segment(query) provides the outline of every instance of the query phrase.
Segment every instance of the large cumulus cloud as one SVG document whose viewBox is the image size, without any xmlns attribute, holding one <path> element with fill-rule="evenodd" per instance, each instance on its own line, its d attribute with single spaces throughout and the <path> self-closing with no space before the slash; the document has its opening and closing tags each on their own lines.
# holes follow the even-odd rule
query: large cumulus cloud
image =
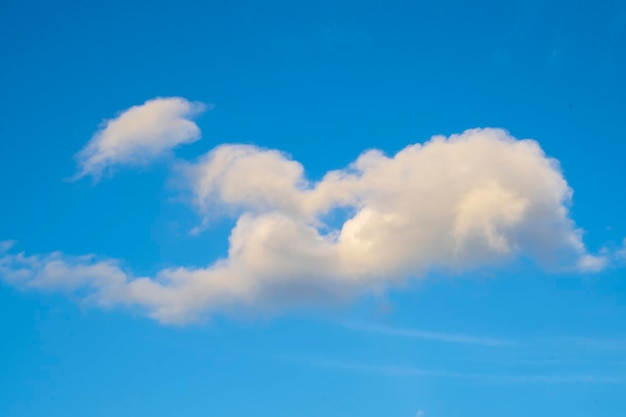
<svg viewBox="0 0 626 417">
<path fill-rule="evenodd" d="M 410 145 L 391 156 L 377 150 L 367 150 L 345 169 L 330 171 L 319 182 L 307 179 L 303 165 L 279 151 L 246 145 L 221 145 L 194 162 L 184 162 L 183 178 L 192 196 L 192 206 L 205 220 L 220 213 L 237 217 L 230 235 L 228 254 L 223 259 L 209 260 L 204 268 L 182 267 L 165 269 L 150 277 L 134 276 L 120 261 L 87 256 L 75 257 L 59 253 L 32 255 L 11 252 L 10 244 L 0 245 L 0 276 L 13 285 L 78 292 L 98 305 L 134 307 L 163 322 L 184 323 L 214 312 L 342 301 L 426 276 L 430 270 L 447 270 L 454 274 L 485 266 L 502 266 L 517 257 L 533 258 L 542 268 L 589 272 L 603 269 L 607 259 L 587 253 L 580 232 L 567 214 L 572 194 L 556 160 L 547 157 L 535 140 L 518 140 L 500 129 L 476 129 L 448 137 L 437 136 L 424 143 Z"/>
</svg>

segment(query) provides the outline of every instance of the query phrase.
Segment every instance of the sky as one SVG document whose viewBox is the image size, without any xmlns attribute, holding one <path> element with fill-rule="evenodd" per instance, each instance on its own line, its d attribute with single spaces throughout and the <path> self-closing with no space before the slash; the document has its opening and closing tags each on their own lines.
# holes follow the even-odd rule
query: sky
<svg viewBox="0 0 626 417">
<path fill-rule="evenodd" d="M 485 417 L 623 416 L 626 411 L 626 233 L 624 184 L 626 67 L 626 1 L 587 1 L 238 1 L 3 1 L 0 6 L 0 415 L 10 417 L 120 416 Z"/>
</svg>

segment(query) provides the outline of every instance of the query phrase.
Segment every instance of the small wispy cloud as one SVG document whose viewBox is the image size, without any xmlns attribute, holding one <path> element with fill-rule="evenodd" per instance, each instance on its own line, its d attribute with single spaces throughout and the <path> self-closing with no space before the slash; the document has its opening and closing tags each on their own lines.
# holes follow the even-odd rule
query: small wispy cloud
<svg viewBox="0 0 626 417">
<path fill-rule="evenodd" d="M 623 240 L 621 246 L 616 252 L 616 258 L 618 258 L 620 260 L 626 260 L 626 238 L 624 239 Z"/>
<path fill-rule="evenodd" d="M 122 112 L 115 118 L 104 121 L 101 127 L 83 149 L 75 155 L 78 165 L 78 172 L 74 179 L 90 175 L 97 179 L 102 175 L 104 171 L 114 166 L 125 165 L 144 165 L 182 144 L 193 142 L 200 139 L 201 133 L 199 127 L 193 122 L 193 118 L 208 108 L 205 104 L 198 102 L 192 102 L 180 97 L 151 99 L 140 105 L 134 106 Z"/>
<path fill-rule="evenodd" d="M 433 370 L 417 367 L 402 366 L 381 364 L 377 365 L 373 365 L 350 361 L 338 360 L 315 357 L 283 356 L 281 359 L 307 365 L 313 367 L 320 367 L 346 371 L 350 371 L 385 375 L 388 376 L 411 376 L 438 377 L 459 379 L 472 378 L 472 374 L 465 374 L 457 372 Z"/>
<path fill-rule="evenodd" d="M 566 339 L 568 342 L 573 343 L 579 346 L 584 348 L 598 350 L 621 351 L 626 351 L 626 339 L 614 338 L 606 338 L 584 337 L 571 337 Z"/>
<path fill-rule="evenodd" d="M 589 254 L 585 254 L 578 259 L 577 263 L 577 267 L 580 272 L 593 273 L 600 272 L 605 269 L 608 263 L 609 259 L 605 256 L 598 256 Z"/>
<path fill-rule="evenodd" d="M 6 252 L 10 250 L 15 244 L 16 242 L 13 240 L 3 240 L 5 241 L 0 241 L 0 253 Z"/>
<path fill-rule="evenodd" d="M 425 331 L 417 329 L 392 327 L 368 324 L 345 322 L 341 325 L 348 329 L 355 331 L 385 335 L 433 341 L 447 343 L 467 345 L 475 345 L 497 347 L 514 347 L 519 344 L 514 341 L 505 339 L 479 336 L 456 333 L 435 332 Z"/>
<path fill-rule="evenodd" d="M 446 370 L 436 370 L 418 367 L 386 364 L 366 364 L 358 362 L 320 358 L 304 358 L 284 357 L 288 359 L 313 367 L 321 367 L 345 371 L 382 375 L 392 377 L 399 377 L 408 376 L 465 380 L 493 384 L 626 384 L 626 376 L 622 375 L 602 374 L 554 374 L 550 373 L 532 374 L 513 374 L 481 373 L 462 372 Z"/>
</svg>

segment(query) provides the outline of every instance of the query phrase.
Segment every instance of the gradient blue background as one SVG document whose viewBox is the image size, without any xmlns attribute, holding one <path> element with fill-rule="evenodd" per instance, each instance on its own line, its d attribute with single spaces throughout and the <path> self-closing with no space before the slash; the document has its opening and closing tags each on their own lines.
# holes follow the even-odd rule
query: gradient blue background
<svg viewBox="0 0 626 417">
<path fill-rule="evenodd" d="M 282 149 L 304 164 L 311 179 L 351 162 L 364 149 L 375 147 L 390 153 L 436 134 L 451 134 L 475 127 L 504 127 L 518 138 L 535 137 L 550 156 L 557 158 L 575 192 L 572 213 L 591 251 L 618 245 L 626 234 L 625 206 L 626 2 L 622 1 L 258 1 L 59 1 L 3 0 L 0 5 L 0 239 L 17 239 L 17 249 L 33 253 L 96 253 L 125 260 L 139 275 L 170 265 L 205 265 L 225 252 L 230 219 L 219 222 L 200 237 L 187 233 L 199 221 L 188 208 L 172 201 L 165 164 L 139 170 L 126 170 L 94 187 L 90 181 L 66 182 L 76 172 L 72 155 L 86 143 L 103 119 L 156 96 L 178 96 L 215 104 L 215 108 L 198 119 L 204 139 L 179 151 L 179 157 L 192 158 L 223 142 L 244 142 Z M 433 277 L 389 294 L 386 300 L 367 300 L 338 311 L 288 312 L 278 317 L 219 317 L 210 323 L 175 329 L 123 313 L 84 308 L 70 297 L 21 291 L 0 285 L 0 417 L 321 416 L 416 416 L 421 409 L 425 417 L 623 417 L 626 413 L 626 383 L 606 378 L 626 378 L 626 281 L 619 263 L 595 276 L 550 275 L 522 261 L 505 269 L 455 278 Z M 353 331 L 339 324 L 346 321 L 511 339 L 515 347 L 488 347 Z M 441 371 L 439 375 L 416 375 L 413 368 Z M 391 372 L 383 366 L 396 366 L 407 372 Z"/>
</svg>

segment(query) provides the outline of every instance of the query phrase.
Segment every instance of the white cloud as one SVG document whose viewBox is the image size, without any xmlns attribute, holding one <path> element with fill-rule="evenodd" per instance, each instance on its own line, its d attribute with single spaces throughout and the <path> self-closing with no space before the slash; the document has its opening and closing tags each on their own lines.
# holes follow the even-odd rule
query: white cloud
<svg viewBox="0 0 626 417">
<path fill-rule="evenodd" d="M 181 144 L 194 142 L 200 138 L 200 129 L 191 119 L 206 109 L 204 104 L 197 102 L 189 102 L 181 97 L 148 99 L 143 105 L 134 106 L 124 111 L 115 118 L 103 122 L 101 129 L 96 132 L 88 144 L 75 156 L 79 170 L 76 179 L 90 174 L 98 179 L 109 167 L 123 165 L 143 165 L 162 155 Z"/>
<path fill-rule="evenodd" d="M 14 246 L 16 242 L 12 240 L 6 240 L 4 241 L 0 241 L 0 254 L 8 251 Z"/>
<path fill-rule="evenodd" d="M 578 269 L 582 272 L 587 272 L 592 273 L 599 272 L 605 269 L 609 260 L 604 256 L 597 256 L 593 255 L 585 254 L 578 259 L 577 265 Z"/>
<path fill-rule="evenodd" d="M 344 327 L 351 330 L 368 333 L 417 339 L 440 342 L 445 343 L 494 347 L 514 347 L 518 345 L 515 341 L 498 338 L 471 335 L 454 333 L 448 333 L 425 331 L 417 329 L 389 327 L 380 325 L 376 325 L 355 323 L 343 323 Z"/>
<path fill-rule="evenodd" d="M 29 286 L 64 288 L 79 287 L 98 303 L 136 306 L 162 322 L 185 322 L 210 313 L 227 311 L 236 308 L 279 308 L 304 303 L 346 300 L 367 292 L 378 292 L 412 278 L 420 278 L 432 270 L 447 270 L 456 274 L 477 267 L 500 265 L 518 256 L 528 257 L 548 268 L 595 272 L 605 265 L 587 252 L 567 210 L 572 194 L 555 160 L 548 158 L 534 140 L 517 140 L 499 129 L 475 129 L 447 138 L 438 136 L 423 144 L 410 145 L 391 157 L 373 149 L 364 153 L 346 169 L 328 172 L 320 182 L 307 181 L 302 165 L 278 151 L 243 145 L 222 145 L 187 167 L 185 177 L 194 196 L 194 205 L 204 217 L 225 210 L 238 218 L 230 235 L 228 256 L 203 268 L 177 268 L 162 270 L 154 277 L 134 277 L 122 270 L 117 262 L 68 257 L 58 254 L 30 257 L 7 254 L 0 256 L 0 274 L 10 281 Z M 327 223 L 328 215 L 338 210 L 347 217 L 341 224 Z"/>
<path fill-rule="evenodd" d="M 432 267 L 464 267 L 500 260 L 516 253 L 525 253 L 548 265 L 555 265 L 568 257 L 569 264 L 586 254 L 579 231 L 568 217 L 567 207 L 570 202 L 571 192 L 555 160 L 547 158 L 537 143 L 530 140 L 517 141 L 501 129 L 470 130 L 450 138 L 436 137 L 427 143 L 408 146 L 393 157 L 388 157 L 375 150 L 365 152 L 347 169 L 329 172 L 319 183 L 311 184 L 303 175 L 304 167 L 279 152 L 240 145 L 226 145 L 217 148 L 189 170 L 197 208 L 208 214 L 213 206 L 226 206 L 242 214 L 247 230 L 256 230 L 269 222 L 294 222 L 310 240 L 301 235 L 297 240 L 302 246 L 306 241 L 315 247 L 323 241 L 333 247 L 335 268 L 349 275 L 373 275 L 406 271 L 420 271 Z M 324 235 L 320 231 L 325 215 L 338 207 L 356 213 L 339 228 Z M 242 239 L 249 249 L 251 240 Z M 237 237 L 244 231 L 236 228 Z"/>
<path fill-rule="evenodd" d="M 452 379 L 459 380 L 476 381 L 500 384 L 591 384 L 612 385 L 617 384 L 622 385 L 626 384 L 626 378 L 621 373 L 593 374 L 584 373 L 580 374 L 568 373 L 510 374 L 497 373 L 489 374 L 430 369 L 418 367 L 398 365 L 374 365 L 360 362 L 310 357 L 292 357 L 287 359 L 317 368 L 324 367 L 341 371 L 355 372 L 367 374 L 376 374 L 391 377 L 406 377 L 411 376 L 425 378 Z"/>
</svg>

